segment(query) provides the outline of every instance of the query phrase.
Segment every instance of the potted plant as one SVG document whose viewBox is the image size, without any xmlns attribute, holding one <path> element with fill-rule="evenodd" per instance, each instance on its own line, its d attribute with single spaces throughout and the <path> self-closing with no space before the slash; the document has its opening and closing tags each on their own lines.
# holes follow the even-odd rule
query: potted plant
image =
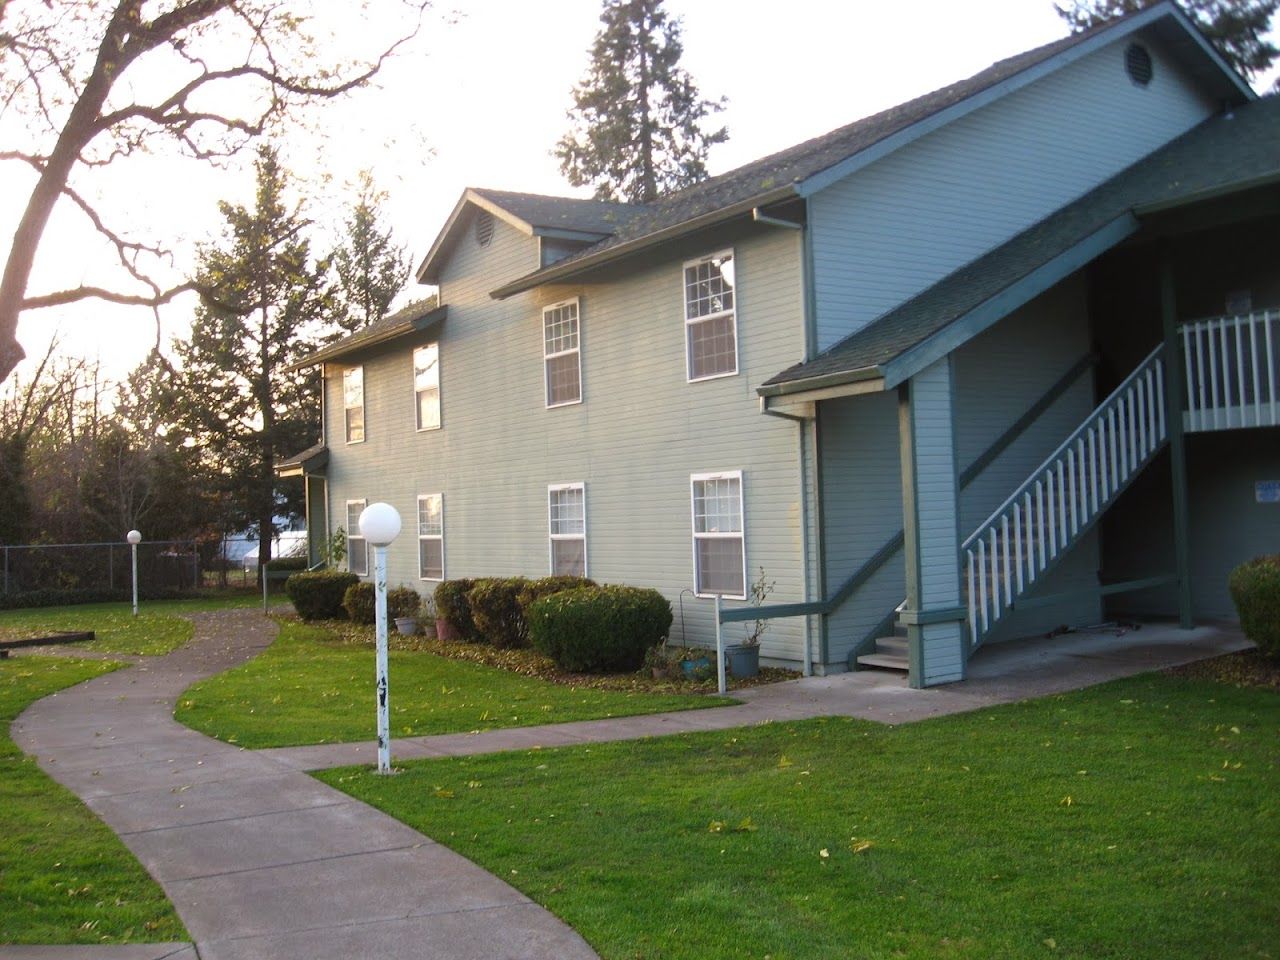
<svg viewBox="0 0 1280 960">
<path fill-rule="evenodd" d="M 394 620 L 398 634 L 407 636 L 417 634 L 419 624 L 418 615 L 421 599 L 416 590 L 404 585 L 388 591 L 387 597 L 388 615 Z"/>
<path fill-rule="evenodd" d="M 664 639 L 663 643 L 651 647 L 646 650 L 642 668 L 650 671 L 654 679 L 666 679 L 671 677 L 673 665 Z"/>
<path fill-rule="evenodd" d="M 760 640 L 768 628 L 768 619 L 756 619 L 748 629 L 747 635 L 742 643 L 725 646 L 726 663 L 730 673 L 735 677 L 744 678 L 757 676 L 759 669 L 759 650 Z M 752 584 L 750 590 L 750 601 L 753 606 L 760 607 L 776 587 L 776 581 L 767 580 L 765 570 L 761 566 L 758 577 Z"/>
<path fill-rule="evenodd" d="M 422 598 L 420 621 L 421 630 L 427 639 L 436 639 L 438 635 L 437 623 L 438 623 L 434 598 L 430 595 Z"/>
</svg>

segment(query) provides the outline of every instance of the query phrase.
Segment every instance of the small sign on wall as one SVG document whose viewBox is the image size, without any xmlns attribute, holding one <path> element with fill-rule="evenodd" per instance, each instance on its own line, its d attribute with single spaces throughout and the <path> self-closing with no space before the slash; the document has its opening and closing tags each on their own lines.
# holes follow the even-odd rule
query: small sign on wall
<svg viewBox="0 0 1280 960">
<path fill-rule="evenodd" d="M 1280 481 L 1273 480 L 1271 481 L 1257 481 L 1255 484 L 1255 497 L 1257 503 L 1261 503 L 1280 504 Z"/>
</svg>

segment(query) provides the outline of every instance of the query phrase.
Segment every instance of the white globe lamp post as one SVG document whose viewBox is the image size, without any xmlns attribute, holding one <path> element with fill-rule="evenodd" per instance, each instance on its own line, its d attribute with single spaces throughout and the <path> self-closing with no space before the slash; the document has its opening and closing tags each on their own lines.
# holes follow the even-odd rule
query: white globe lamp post
<svg viewBox="0 0 1280 960">
<path fill-rule="evenodd" d="M 366 507 L 359 516 L 358 525 L 361 534 L 374 548 L 375 563 L 374 568 L 376 630 L 377 735 L 378 757 L 378 772 L 383 775 L 391 772 L 390 753 L 388 670 L 387 589 L 386 559 L 388 546 L 401 531 L 401 517 L 392 506 L 383 502 L 376 502 Z"/>
<path fill-rule="evenodd" d="M 127 532 L 126 539 L 131 548 L 132 580 L 132 614 L 135 618 L 138 614 L 138 582 L 137 553 L 138 545 L 142 539 L 140 531 L 134 529 Z"/>
</svg>

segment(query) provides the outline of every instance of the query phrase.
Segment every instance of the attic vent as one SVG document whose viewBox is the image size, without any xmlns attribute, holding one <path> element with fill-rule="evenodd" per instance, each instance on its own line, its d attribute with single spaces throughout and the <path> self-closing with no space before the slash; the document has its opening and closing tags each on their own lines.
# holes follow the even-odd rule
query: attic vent
<svg viewBox="0 0 1280 960">
<path fill-rule="evenodd" d="M 492 240 L 494 229 L 494 220 L 492 215 L 486 211 L 481 211 L 477 216 L 475 223 L 475 239 L 479 246 L 484 247 L 488 245 Z"/>
<path fill-rule="evenodd" d="M 1128 46 L 1125 53 L 1125 68 L 1128 75 L 1134 84 L 1144 87 L 1149 84 L 1153 76 L 1153 65 L 1151 56 L 1148 50 L 1141 44 L 1133 43 Z"/>
</svg>

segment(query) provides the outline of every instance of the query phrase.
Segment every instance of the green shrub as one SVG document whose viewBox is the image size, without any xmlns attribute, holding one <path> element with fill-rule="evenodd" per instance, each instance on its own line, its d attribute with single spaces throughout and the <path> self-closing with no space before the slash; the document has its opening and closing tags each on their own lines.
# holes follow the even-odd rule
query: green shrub
<svg viewBox="0 0 1280 960">
<path fill-rule="evenodd" d="M 268 561 L 266 565 L 269 570 L 273 572 L 292 571 L 304 571 L 309 567 L 307 557 L 303 556 L 291 557 L 274 558 Z"/>
<path fill-rule="evenodd" d="M 1257 645 L 1260 651 L 1267 657 L 1280 660 L 1280 555 L 1259 556 L 1235 568 L 1229 576 L 1229 589 L 1240 618 L 1241 627 L 1246 637 Z"/>
<path fill-rule="evenodd" d="M 647 649 L 660 642 L 668 633 L 672 620 L 670 603 L 657 590 L 618 586 L 574 588 L 548 596 L 533 603 L 528 610 L 529 633 L 534 648 L 553 659 L 563 669 L 576 672 L 636 671 L 641 666 Z"/>
<path fill-rule="evenodd" d="M 586 577 L 563 575 L 555 575 L 527 581 L 525 587 L 519 592 L 518 601 L 522 615 L 527 621 L 528 609 L 534 602 L 546 596 L 572 589 L 597 586 L 596 582 Z"/>
<path fill-rule="evenodd" d="M 342 605 L 348 617 L 353 623 L 361 625 L 372 625 L 375 621 L 375 591 L 372 583 L 362 581 L 351 584 L 344 593 Z"/>
<path fill-rule="evenodd" d="M 529 581 L 522 577 L 507 578 L 489 578 L 477 580 L 467 596 L 476 629 L 482 640 L 502 649 L 514 649 L 528 646 L 527 630 L 518 599 L 522 590 L 528 586 Z"/>
<path fill-rule="evenodd" d="M 409 617 L 418 617 L 421 604 L 421 597 L 413 588 L 406 586 L 399 586 L 388 591 L 387 596 L 388 615 L 390 619 Z"/>
<path fill-rule="evenodd" d="M 441 582 L 436 588 L 434 595 L 437 617 L 446 622 L 456 638 L 461 641 L 472 642 L 479 639 L 472 615 L 468 599 L 468 593 L 476 583 L 473 579 L 462 578 Z"/>
<path fill-rule="evenodd" d="M 341 619 L 345 617 L 343 604 L 344 596 L 348 587 L 359 582 L 359 577 L 346 572 L 325 570 L 313 572 L 303 572 L 292 574 L 285 582 L 285 591 L 302 620 Z"/>
</svg>

